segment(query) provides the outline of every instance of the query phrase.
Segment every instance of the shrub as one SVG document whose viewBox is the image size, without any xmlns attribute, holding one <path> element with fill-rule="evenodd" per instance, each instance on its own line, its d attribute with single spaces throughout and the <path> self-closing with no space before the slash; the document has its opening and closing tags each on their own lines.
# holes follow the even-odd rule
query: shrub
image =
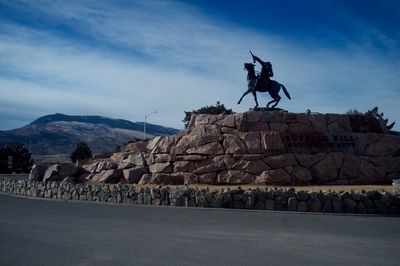
<svg viewBox="0 0 400 266">
<path fill-rule="evenodd" d="M 217 103 L 215 106 L 205 106 L 200 108 L 196 110 L 190 111 L 185 111 L 185 117 L 183 121 L 181 121 L 185 123 L 185 127 L 187 128 L 191 118 L 191 115 L 194 114 L 231 114 L 234 112 L 230 109 L 226 109 L 226 107 L 218 102 Z"/>
</svg>

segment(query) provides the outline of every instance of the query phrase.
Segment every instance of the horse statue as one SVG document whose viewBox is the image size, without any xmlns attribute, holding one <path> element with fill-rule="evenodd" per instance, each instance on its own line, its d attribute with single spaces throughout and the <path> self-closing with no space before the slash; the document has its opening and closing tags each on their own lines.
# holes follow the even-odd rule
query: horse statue
<svg viewBox="0 0 400 266">
<path fill-rule="evenodd" d="M 286 96 L 290 101 L 291 98 L 289 94 L 284 85 L 281 84 L 274 80 L 270 80 L 269 82 L 261 82 L 256 80 L 260 77 L 256 75 L 254 67 L 255 65 L 251 63 L 244 63 L 244 69 L 248 71 L 247 79 L 248 85 L 248 89 L 242 96 L 238 102 L 239 105 L 246 94 L 252 93 L 256 103 L 255 110 L 258 106 L 258 104 L 256 92 L 268 92 L 273 99 L 273 100 L 267 103 L 267 108 L 270 108 L 269 104 L 276 103 L 270 107 L 273 108 L 278 104 L 281 99 L 279 92 L 281 88 Z"/>
</svg>

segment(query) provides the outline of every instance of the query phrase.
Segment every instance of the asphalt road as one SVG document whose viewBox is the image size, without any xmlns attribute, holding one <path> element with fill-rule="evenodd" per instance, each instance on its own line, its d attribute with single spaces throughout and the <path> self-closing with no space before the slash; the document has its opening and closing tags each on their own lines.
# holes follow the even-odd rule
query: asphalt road
<svg viewBox="0 0 400 266">
<path fill-rule="evenodd" d="M 354 216 L 248 211 L 160 207 L 37 200 L 0 195 L 0 265 L 323 265 L 400 265 L 400 217 Z"/>
</svg>

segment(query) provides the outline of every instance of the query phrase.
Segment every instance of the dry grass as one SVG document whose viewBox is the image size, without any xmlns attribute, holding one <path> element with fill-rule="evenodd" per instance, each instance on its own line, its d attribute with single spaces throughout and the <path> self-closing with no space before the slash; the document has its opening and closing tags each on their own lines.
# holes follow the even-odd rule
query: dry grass
<svg viewBox="0 0 400 266">
<path fill-rule="evenodd" d="M 362 190 L 366 191 L 379 190 L 387 192 L 393 192 L 393 187 L 390 185 L 335 185 L 305 186 L 264 186 L 248 185 L 244 185 L 240 187 L 243 188 L 258 188 L 256 187 L 263 188 L 280 188 L 287 189 L 291 187 L 292 187 L 297 191 L 325 191 L 329 190 L 337 192 L 346 191 L 344 192 L 357 191 L 362 191 Z M 217 189 L 220 187 L 218 186 L 210 186 L 210 189 L 214 189 L 213 188 Z M 225 186 L 228 187 L 233 188 L 237 188 L 237 186 Z"/>
<path fill-rule="evenodd" d="M 270 186 L 244 185 L 240 185 L 242 189 L 268 188 L 280 188 L 287 189 L 291 187 L 298 191 L 325 191 L 329 190 L 337 192 L 345 191 L 343 192 L 360 191 L 366 191 L 379 190 L 387 192 L 393 192 L 393 186 L 389 185 L 333 185 L 329 186 L 325 185 L 317 186 Z M 235 189 L 239 187 L 239 186 L 222 186 L 200 185 L 192 185 L 188 187 L 208 188 L 211 190 L 225 188 Z"/>
<path fill-rule="evenodd" d="M 304 186 L 278 186 L 256 185 L 214 185 L 196 184 L 187 186 L 179 185 L 180 186 L 172 185 L 165 186 L 155 185 L 146 185 L 130 184 L 126 184 L 130 186 L 146 188 L 146 187 L 153 188 L 158 187 L 181 188 L 185 187 L 196 188 L 208 188 L 209 190 L 226 189 L 236 189 L 239 187 L 243 189 L 249 189 L 262 188 L 266 189 L 271 188 L 280 188 L 284 189 L 293 188 L 297 191 L 313 191 L 317 192 L 330 190 L 335 192 L 368 191 L 377 190 L 382 191 L 389 192 L 393 193 L 393 186 L 389 185 L 326 185 Z M 89 183 L 98 185 L 100 183 L 90 182 Z"/>
</svg>

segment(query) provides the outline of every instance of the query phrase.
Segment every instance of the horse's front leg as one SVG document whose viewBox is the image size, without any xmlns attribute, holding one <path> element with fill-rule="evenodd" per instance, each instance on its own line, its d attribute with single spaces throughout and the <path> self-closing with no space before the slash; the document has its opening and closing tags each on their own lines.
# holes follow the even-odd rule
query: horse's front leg
<svg viewBox="0 0 400 266">
<path fill-rule="evenodd" d="M 242 100 L 247 94 L 251 92 L 251 89 L 248 89 L 241 97 L 237 104 L 240 104 Z"/>
<path fill-rule="evenodd" d="M 256 106 L 253 108 L 257 108 L 259 106 L 257 98 L 256 91 L 252 91 L 253 96 L 256 103 Z"/>
</svg>

